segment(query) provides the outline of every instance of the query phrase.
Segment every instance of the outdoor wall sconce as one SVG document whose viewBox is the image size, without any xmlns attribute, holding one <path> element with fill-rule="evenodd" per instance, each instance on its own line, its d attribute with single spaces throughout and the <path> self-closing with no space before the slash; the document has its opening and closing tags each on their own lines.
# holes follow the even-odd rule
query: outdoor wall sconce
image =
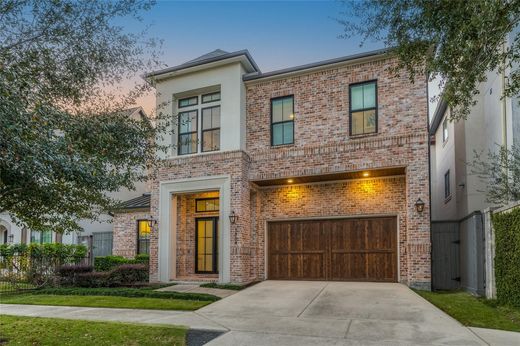
<svg viewBox="0 0 520 346">
<path fill-rule="evenodd" d="M 8 237 L 8 243 L 12 244 L 14 241 L 14 234 L 10 234 Z"/>
<path fill-rule="evenodd" d="M 236 212 L 232 211 L 231 212 L 229 216 L 229 219 L 231 224 L 235 224 L 238 219 L 238 216 L 234 213 Z"/>
<path fill-rule="evenodd" d="M 157 224 L 157 220 L 156 220 L 152 217 L 148 220 L 148 224 L 150 228 L 152 228 Z"/>
<path fill-rule="evenodd" d="M 418 198 L 415 204 L 415 205 L 417 212 L 422 213 L 424 210 L 425 203 L 420 199 L 422 198 Z"/>
</svg>

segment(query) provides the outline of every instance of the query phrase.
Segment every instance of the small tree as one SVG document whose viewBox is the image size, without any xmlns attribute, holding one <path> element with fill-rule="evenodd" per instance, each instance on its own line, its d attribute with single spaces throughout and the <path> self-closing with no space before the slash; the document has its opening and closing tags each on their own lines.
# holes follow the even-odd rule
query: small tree
<svg viewBox="0 0 520 346">
<path fill-rule="evenodd" d="M 486 154 L 475 151 L 475 159 L 469 165 L 473 174 L 476 174 L 480 179 L 486 183 L 486 191 L 480 191 L 486 193 L 486 200 L 491 203 L 498 205 L 504 205 L 510 202 L 520 200 L 520 146 L 514 145 L 510 151 L 504 146 L 500 146 L 497 152 L 490 151 Z"/>
<path fill-rule="evenodd" d="M 129 118 L 124 111 L 149 87 L 146 83 L 138 84 L 127 94 L 116 89 L 121 82 L 140 74 L 155 65 L 155 41 L 147 39 L 144 34 L 131 34 L 113 23 L 119 18 L 138 18 L 140 12 L 150 8 L 154 2 L 135 0 L 109 1 L 71 0 L 40 1 L 36 0 L 0 1 L 0 212 L 9 212 L 17 222 L 35 230 L 51 229 L 57 232 L 80 230 L 77 221 L 82 218 L 97 219 L 100 213 L 109 209 L 117 202 L 106 195 L 123 188 L 133 189 L 135 182 L 147 180 L 158 148 L 154 141 L 156 130 L 147 120 Z"/>
</svg>

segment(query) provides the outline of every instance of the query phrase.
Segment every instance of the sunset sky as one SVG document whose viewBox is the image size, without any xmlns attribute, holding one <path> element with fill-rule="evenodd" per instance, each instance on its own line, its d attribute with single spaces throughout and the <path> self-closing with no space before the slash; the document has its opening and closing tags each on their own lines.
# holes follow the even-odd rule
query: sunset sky
<svg viewBox="0 0 520 346">
<path fill-rule="evenodd" d="M 218 48 L 229 52 L 244 49 L 248 49 L 263 72 L 299 65 L 376 49 L 383 47 L 382 43 L 368 42 L 360 48 L 361 39 L 357 37 L 348 39 L 338 38 L 343 32 L 343 28 L 336 20 L 341 14 L 343 4 L 337 1 L 167 1 L 159 1 L 151 11 L 144 13 L 142 23 L 129 21 L 122 24 L 131 31 L 138 31 L 149 25 L 149 35 L 163 40 L 163 52 L 162 61 L 168 66 L 175 66 Z M 139 101 L 148 113 L 153 107 L 156 99 L 151 95 Z"/>
</svg>

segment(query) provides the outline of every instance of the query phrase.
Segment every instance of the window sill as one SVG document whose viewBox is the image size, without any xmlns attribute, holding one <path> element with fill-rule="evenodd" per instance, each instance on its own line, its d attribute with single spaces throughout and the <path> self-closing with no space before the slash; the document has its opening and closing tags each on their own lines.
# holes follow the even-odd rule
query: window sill
<svg viewBox="0 0 520 346">
<path fill-rule="evenodd" d="M 373 137 L 379 135 L 379 133 L 377 132 L 373 133 L 365 134 L 353 135 L 348 136 L 348 139 L 358 139 L 362 138 Z"/>
<path fill-rule="evenodd" d="M 166 158 L 167 159 L 189 158 L 205 155 L 208 155 L 218 153 L 223 151 L 219 149 L 220 150 L 217 150 L 201 152 L 190 154 L 172 155 Z"/>
<path fill-rule="evenodd" d="M 289 144 L 285 144 L 277 145 L 271 145 L 270 148 L 272 149 L 283 148 L 295 146 L 295 144 L 293 143 Z"/>
</svg>

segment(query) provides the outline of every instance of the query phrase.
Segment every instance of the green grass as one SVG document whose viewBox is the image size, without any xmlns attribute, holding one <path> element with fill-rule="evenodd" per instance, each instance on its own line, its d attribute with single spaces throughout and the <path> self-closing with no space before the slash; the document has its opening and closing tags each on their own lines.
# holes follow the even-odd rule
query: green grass
<svg viewBox="0 0 520 346">
<path fill-rule="evenodd" d="M 223 289 L 236 290 L 241 290 L 245 288 L 247 286 L 242 285 L 232 284 L 220 284 L 212 282 L 213 283 L 205 283 L 200 285 L 200 287 L 211 288 Z"/>
<path fill-rule="evenodd" d="M 520 332 L 520 309 L 506 306 L 499 306 L 495 300 L 487 300 L 483 298 L 477 298 L 465 292 L 437 292 L 415 291 L 420 295 L 463 324 L 467 326 L 496 329 Z"/>
<path fill-rule="evenodd" d="M 48 305 L 67 306 L 90 307 L 123 308 L 148 309 L 161 310 L 184 310 L 189 311 L 198 309 L 211 303 L 210 301 L 201 301 L 191 300 L 136 297 L 102 296 L 70 295 L 55 295 L 33 294 L 19 294 L 17 295 L 5 295 L 0 297 L 0 302 L 8 304 Z"/>
<path fill-rule="evenodd" d="M 98 346 L 123 345 L 127 346 L 142 345 L 185 345 L 186 330 L 182 327 L 129 324 L 125 323 L 85 321 L 48 318 L 24 317 L 0 315 L 0 345 L 60 345 L 65 346 L 70 345 L 87 346 L 94 345 Z"/>
</svg>

